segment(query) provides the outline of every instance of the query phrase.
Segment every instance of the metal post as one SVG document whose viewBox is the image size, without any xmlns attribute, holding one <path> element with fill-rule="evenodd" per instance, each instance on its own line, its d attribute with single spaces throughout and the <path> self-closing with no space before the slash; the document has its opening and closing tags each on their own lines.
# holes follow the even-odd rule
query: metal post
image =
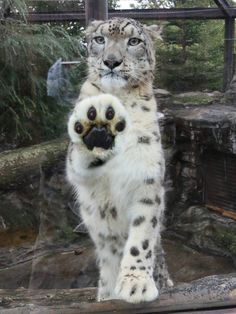
<svg viewBox="0 0 236 314">
<path fill-rule="evenodd" d="M 224 70 L 223 89 L 224 91 L 227 90 L 232 79 L 233 73 L 234 59 L 233 61 L 234 45 L 234 37 L 235 19 L 231 17 L 229 17 L 225 19 L 225 37 L 224 56 Z"/>
<path fill-rule="evenodd" d="M 214 0 L 214 1 L 216 4 L 226 16 L 231 17 L 232 17 L 232 12 L 231 8 L 232 9 L 229 4 L 227 0 Z"/>
<path fill-rule="evenodd" d="M 108 1 L 106 0 L 85 0 L 85 4 L 86 20 L 86 25 L 88 25 L 90 21 L 95 20 L 104 20 L 108 19 Z"/>
</svg>

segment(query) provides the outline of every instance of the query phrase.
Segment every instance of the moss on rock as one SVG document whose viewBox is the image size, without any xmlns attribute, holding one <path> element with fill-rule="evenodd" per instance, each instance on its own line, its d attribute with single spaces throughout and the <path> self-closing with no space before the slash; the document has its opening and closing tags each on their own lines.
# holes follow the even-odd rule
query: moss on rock
<svg viewBox="0 0 236 314">
<path fill-rule="evenodd" d="M 222 248 L 226 249 L 228 252 L 234 256 L 236 256 L 236 234 L 231 230 L 227 231 L 227 230 L 216 231 L 216 241 L 218 244 L 218 245 L 222 246 Z"/>
<path fill-rule="evenodd" d="M 196 92 L 192 92 L 190 93 L 186 93 L 175 95 L 173 97 L 173 104 L 178 105 L 190 106 L 199 105 L 207 105 L 211 104 L 214 100 L 214 98 L 207 93 Z"/>
</svg>

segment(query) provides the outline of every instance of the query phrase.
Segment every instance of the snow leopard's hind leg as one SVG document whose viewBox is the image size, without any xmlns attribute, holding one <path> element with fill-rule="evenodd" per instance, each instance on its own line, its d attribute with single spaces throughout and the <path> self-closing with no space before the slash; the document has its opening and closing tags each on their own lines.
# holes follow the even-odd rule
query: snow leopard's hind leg
<svg viewBox="0 0 236 314">
<path fill-rule="evenodd" d="M 113 251 L 110 250 L 111 244 L 105 238 L 103 241 L 102 247 L 104 244 L 104 246 L 101 250 L 101 241 L 99 245 L 100 246 L 99 251 L 97 247 L 97 255 L 99 259 L 99 270 L 100 274 L 99 276 L 98 291 L 97 300 L 100 301 L 109 299 L 113 299 L 115 298 L 114 291 L 116 283 L 121 257 L 116 245 L 112 243 L 113 249 Z"/>
<path fill-rule="evenodd" d="M 154 279 L 158 289 L 161 291 L 168 289 L 174 286 L 174 284 L 170 277 L 166 261 L 165 256 L 165 254 L 160 241 L 159 240 L 155 248 L 155 254 L 156 258 L 153 275 Z"/>
</svg>

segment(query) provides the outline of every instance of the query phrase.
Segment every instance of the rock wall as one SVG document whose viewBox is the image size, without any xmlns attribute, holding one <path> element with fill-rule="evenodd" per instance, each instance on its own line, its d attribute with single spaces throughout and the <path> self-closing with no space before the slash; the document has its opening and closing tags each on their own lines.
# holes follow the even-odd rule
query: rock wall
<svg viewBox="0 0 236 314">
<path fill-rule="evenodd" d="M 194 101 L 190 101 L 193 95 L 188 95 L 188 102 L 181 103 L 183 95 L 179 96 L 177 104 L 170 93 L 158 90 L 157 97 L 160 109 L 163 114 L 160 120 L 163 144 L 166 160 L 166 227 L 165 235 L 172 239 L 178 239 L 186 244 L 211 254 L 226 255 L 232 257 L 235 261 L 236 251 L 236 221 L 223 217 L 210 211 L 205 207 L 204 192 L 204 160 L 206 152 L 219 152 L 236 155 L 236 107 L 220 104 L 220 99 L 217 100 L 215 93 L 209 103 L 201 102 L 201 97 L 197 105 L 195 94 Z M 29 180 L 10 190 L 0 190 L 0 245 L 3 245 L 12 238 L 12 245 L 19 241 L 15 237 L 37 237 L 36 246 L 44 245 L 66 245 L 81 238 L 82 229 L 78 227 L 79 222 L 78 205 L 73 201 L 73 197 L 65 179 L 64 159 L 60 157 L 54 166 L 45 169 L 40 166 L 35 173 L 34 180 Z M 72 232 L 75 227 L 79 235 Z"/>
<path fill-rule="evenodd" d="M 205 193 L 205 179 L 206 169 L 205 162 L 206 154 L 215 154 L 219 153 L 236 155 L 236 107 L 227 105 L 221 103 L 221 99 L 210 101 L 209 104 L 201 104 L 201 97 L 198 103 L 192 104 L 188 102 L 176 103 L 169 101 L 159 102 L 161 111 L 165 114 L 161 121 L 163 144 L 166 154 L 166 215 L 167 234 L 171 237 L 177 237 L 189 245 L 208 252 L 208 253 L 231 256 L 234 260 L 236 255 L 236 221 L 228 218 L 224 218 L 219 215 L 214 213 L 206 208 L 204 193 Z"/>
</svg>

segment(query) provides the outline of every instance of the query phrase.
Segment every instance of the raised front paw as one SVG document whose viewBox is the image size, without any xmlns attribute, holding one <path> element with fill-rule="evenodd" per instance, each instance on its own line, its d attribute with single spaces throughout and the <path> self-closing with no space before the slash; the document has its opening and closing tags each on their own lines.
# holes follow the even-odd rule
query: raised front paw
<svg viewBox="0 0 236 314">
<path fill-rule="evenodd" d="M 115 290 L 116 298 L 124 300 L 131 303 L 136 303 L 152 301 L 158 297 L 159 293 L 154 281 L 152 277 L 149 275 L 139 271 L 127 273 L 119 276 Z"/>
<path fill-rule="evenodd" d="M 115 137 L 126 130 L 128 121 L 128 113 L 117 97 L 107 94 L 101 94 L 101 95 L 89 97 L 77 103 L 68 123 L 68 132 L 73 143 L 82 143 L 91 151 L 95 148 L 99 148 L 105 150 L 111 149 L 114 145 Z"/>
</svg>

